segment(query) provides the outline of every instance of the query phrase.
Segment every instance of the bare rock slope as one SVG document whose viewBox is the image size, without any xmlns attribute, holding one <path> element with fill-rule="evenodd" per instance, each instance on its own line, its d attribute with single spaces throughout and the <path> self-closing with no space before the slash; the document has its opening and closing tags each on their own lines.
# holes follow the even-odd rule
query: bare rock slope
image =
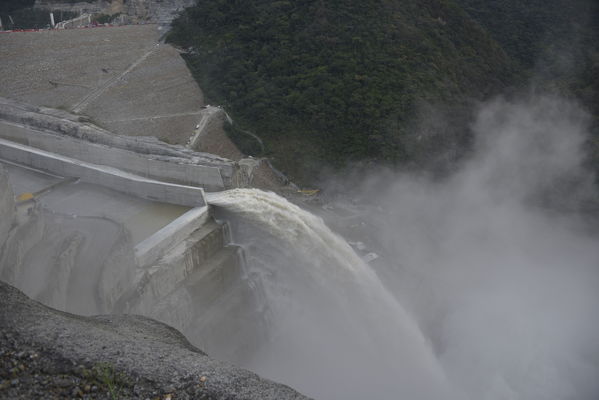
<svg viewBox="0 0 599 400">
<path fill-rule="evenodd" d="M 23 398 L 23 394 L 34 387 L 44 386 L 44 381 L 21 386 L 27 375 L 29 362 L 34 354 L 36 359 L 53 365 L 42 370 L 47 376 L 56 367 L 56 374 L 67 381 L 66 386 L 85 385 L 89 375 L 79 373 L 83 378 L 78 377 L 77 369 L 92 371 L 99 366 L 107 366 L 124 378 L 118 383 L 121 396 L 125 398 L 141 398 L 171 395 L 173 399 L 296 399 L 307 399 L 289 387 L 263 379 L 255 374 L 222 362 L 212 360 L 200 350 L 194 347 L 175 329 L 151 319 L 131 315 L 83 317 L 54 310 L 30 299 L 17 289 L 0 281 L 0 337 L 12 350 L 3 349 L 0 358 L 6 359 L 22 348 L 22 365 L 2 374 L 11 374 L 0 382 L 0 397 Z M 47 385 L 55 384 L 56 378 L 52 377 L 45 379 Z"/>
</svg>

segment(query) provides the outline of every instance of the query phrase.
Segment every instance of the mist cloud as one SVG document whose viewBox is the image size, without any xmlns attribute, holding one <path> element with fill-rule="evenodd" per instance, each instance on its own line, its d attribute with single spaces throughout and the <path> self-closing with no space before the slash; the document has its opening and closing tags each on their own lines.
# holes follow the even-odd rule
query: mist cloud
<svg viewBox="0 0 599 400">
<path fill-rule="evenodd" d="M 336 179 L 326 187 L 347 187 L 363 205 L 346 207 L 352 212 L 359 210 L 358 224 L 344 226 L 344 235 L 355 236 L 352 226 L 357 226 L 365 243 L 382 256 L 370 266 L 361 261 L 343 240 L 334 235 L 320 220 L 275 195 L 253 190 L 228 191 L 211 197 L 211 202 L 228 211 L 223 217 L 233 222 L 234 240 L 245 247 L 247 280 L 262 293 L 269 337 L 251 358 L 237 362 L 270 378 L 286 383 L 318 399 L 453 399 L 457 400 L 558 399 L 594 400 L 599 398 L 599 290 L 599 257 L 597 212 L 588 211 L 598 204 L 593 176 L 583 168 L 588 118 L 576 104 L 554 97 L 530 96 L 517 102 L 500 98 L 481 105 L 471 128 L 475 136 L 473 154 L 443 180 L 422 175 L 375 171 L 360 179 Z"/>
<path fill-rule="evenodd" d="M 376 199 L 386 212 L 374 216 L 372 237 L 387 251 L 387 258 L 399 261 L 389 263 L 387 274 L 393 276 L 393 291 L 419 322 L 425 336 L 430 338 L 440 363 L 452 381 L 471 399 L 596 399 L 599 395 L 599 340 L 599 315 L 595 310 L 599 303 L 599 244 L 596 234 L 596 216 L 579 212 L 581 208 L 597 202 L 593 178 L 583 167 L 588 118 L 575 104 L 553 97 L 532 97 L 516 102 L 498 99 L 482 106 L 472 128 L 476 136 L 474 155 L 458 172 L 443 182 L 398 175 L 385 192 L 377 194 Z"/>
</svg>

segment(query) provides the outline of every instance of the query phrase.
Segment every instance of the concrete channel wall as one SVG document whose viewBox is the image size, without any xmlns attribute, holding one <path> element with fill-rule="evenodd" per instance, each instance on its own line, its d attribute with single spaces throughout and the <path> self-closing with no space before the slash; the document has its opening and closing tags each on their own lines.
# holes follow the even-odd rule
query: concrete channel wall
<svg viewBox="0 0 599 400">
<path fill-rule="evenodd" d="M 179 217 L 137 245 L 134 250 L 135 254 L 136 264 L 141 267 L 149 265 L 157 260 L 175 245 L 189 237 L 191 233 L 203 226 L 209 218 L 208 206 L 203 206 L 194 208 Z"/>
<path fill-rule="evenodd" d="M 110 147 L 102 144 L 90 142 L 67 136 L 48 133 L 22 127 L 22 129 L 6 130 L 0 133 L 0 137 L 46 151 L 97 164 L 110 166 L 149 178 L 167 181 L 185 185 L 201 186 L 210 191 L 221 190 L 225 189 L 225 185 L 218 167 L 179 163 L 154 158 L 150 158 L 146 155 L 119 148 Z"/>
<path fill-rule="evenodd" d="M 40 108 L 0 97 L 0 119 L 21 129 L 3 129 L 0 133 L 0 137 L 51 152 L 97 164 L 106 165 L 149 178 L 185 185 L 200 186 L 209 191 L 217 191 L 227 189 L 231 187 L 236 168 L 234 162 L 210 154 L 195 152 L 180 146 L 173 146 L 149 137 L 130 137 L 115 135 L 101 128 L 80 121 L 80 117 L 60 110 Z"/>
<path fill-rule="evenodd" d="M 194 207 L 205 206 L 204 192 L 202 188 L 167 183 L 145 178 L 118 170 L 114 168 L 94 164 L 55 154 L 5 140 L 0 138 L 0 158 L 13 162 L 25 165 L 66 177 L 78 177 L 83 181 L 102 186 L 131 195 L 149 200 Z"/>
</svg>

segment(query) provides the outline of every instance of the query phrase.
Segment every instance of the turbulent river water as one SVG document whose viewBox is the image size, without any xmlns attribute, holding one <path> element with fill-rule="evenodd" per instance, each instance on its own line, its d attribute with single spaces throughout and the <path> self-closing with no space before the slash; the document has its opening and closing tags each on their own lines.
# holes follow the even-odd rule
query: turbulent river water
<svg viewBox="0 0 599 400">
<path fill-rule="evenodd" d="M 375 246 L 382 256 L 373 264 L 366 264 L 341 237 L 332 232 L 321 219 L 274 194 L 250 189 L 240 189 L 209 195 L 209 200 L 232 225 L 233 240 L 245 249 L 247 279 L 263 296 L 268 337 L 249 359 L 238 361 L 244 366 L 319 399 L 590 400 L 599 399 L 599 290 L 599 212 L 596 179 L 585 166 L 588 133 L 587 116 L 578 106 L 562 99 L 532 96 L 515 102 L 499 99 L 483 106 L 472 127 L 475 138 L 472 156 L 442 180 L 415 174 L 375 171 L 365 176 L 332 182 L 352 189 L 350 195 L 357 199 L 360 239 Z"/>
<path fill-rule="evenodd" d="M 322 219 L 295 205 L 275 194 L 254 189 L 237 189 L 209 195 L 209 202 L 226 210 L 252 227 L 252 232 L 240 239 L 248 248 L 248 265 L 254 276 L 260 279 L 265 290 L 270 311 L 271 339 L 247 366 L 270 377 L 292 385 L 305 393 L 322 398 L 389 398 L 398 393 L 410 394 L 420 399 L 439 399 L 450 392 L 443 372 L 435 358 L 427 341 L 412 318 L 393 295 L 386 289 L 370 266 L 363 261 L 345 241 L 326 226 Z"/>
</svg>

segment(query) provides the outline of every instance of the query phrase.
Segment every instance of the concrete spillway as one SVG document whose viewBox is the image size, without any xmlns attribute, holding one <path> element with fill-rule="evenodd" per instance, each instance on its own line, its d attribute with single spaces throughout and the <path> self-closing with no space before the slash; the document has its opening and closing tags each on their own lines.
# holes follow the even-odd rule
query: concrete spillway
<svg viewBox="0 0 599 400">
<path fill-rule="evenodd" d="M 62 112 L 5 101 L 0 107 L 0 257 L 0 279 L 16 286 L 33 298 L 58 309 L 85 315 L 122 312 L 146 315 L 174 326 L 205 351 L 222 359 L 243 359 L 261 337 L 262 321 L 254 290 L 250 289 L 245 276 L 240 248 L 230 244 L 227 225 L 214 219 L 204 199 L 203 186 L 222 189 L 234 181 L 235 165 L 230 161 L 149 139 L 120 138 Z"/>
<path fill-rule="evenodd" d="M 132 313 L 153 317 L 180 330 L 196 345 L 218 359 L 241 360 L 257 347 L 263 324 L 256 293 L 261 289 L 249 286 L 240 249 L 230 244 L 227 224 L 215 220 L 204 198 L 204 191 L 219 191 L 248 184 L 251 174 L 231 160 L 183 147 L 202 115 L 203 95 L 176 49 L 158 41 L 163 32 L 155 25 L 133 25 L 106 29 L 58 30 L 1 35 L 0 42 L 0 97 L 0 118 L 0 277 L 46 305 L 79 314 Z M 127 6 L 138 15 L 143 2 L 129 2 Z M 177 0 L 161 1 L 161 8 L 185 3 Z M 153 13 L 151 19 L 161 23 L 165 15 Z M 219 125 L 216 118 L 209 126 Z"/>
</svg>

